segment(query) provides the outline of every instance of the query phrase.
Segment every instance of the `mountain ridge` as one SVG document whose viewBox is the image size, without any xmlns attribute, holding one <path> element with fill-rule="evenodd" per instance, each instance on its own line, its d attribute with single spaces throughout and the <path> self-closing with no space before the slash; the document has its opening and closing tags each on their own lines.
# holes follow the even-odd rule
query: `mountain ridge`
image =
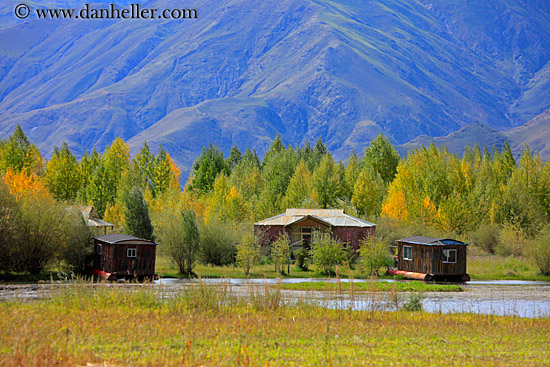
<svg viewBox="0 0 550 367">
<path fill-rule="evenodd" d="M 353 150 L 360 151 L 379 133 L 387 135 L 394 144 L 404 144 L 422 135 L 445 136 L 477 122 L 502 132 L 523 124 L 550 107 L 550 57 L 550 5 L 542 0 L 472 1 L 372 1 L 284 0 L 277 2 L 191 0 L 186 6 L 199 8 L 199 19 L 180 21 L 52 21 L 33 19 L 26 22 L 3 23 L 0 32 L 0 137 L 7 137 L 18 122 L 47 157 L 64 140 L 78 156 L 93 148 L 103 150 L 117 135 L 128 141 L 134 154 L 146 140 L 152 148 L 161 144 L 169 150 L 185 174 L 204 145 L 215 140 L 225 153 L 235 142 L 242 148 L 249 146 L 262 155 L 277 132 L 287 144 L 300 144 L 322 138 L 338 160 Z M 162 0 L 142 3 L 155 8 L 176 7 L 180 2 Z"/>
</svg>

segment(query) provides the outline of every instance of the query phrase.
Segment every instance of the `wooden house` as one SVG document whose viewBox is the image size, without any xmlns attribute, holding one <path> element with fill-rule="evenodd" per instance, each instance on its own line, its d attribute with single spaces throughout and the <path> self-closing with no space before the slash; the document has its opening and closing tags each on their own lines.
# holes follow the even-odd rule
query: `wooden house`
<svg viewBox="0 0 550 367">
<path fill-rule="evenodd" d="M 295 251 L 304 246 L 308 247 L 314 231 L 328 232 L 336 239 L 351 246 L 357 250 L 361 240 L 369 236 L 374 236 L 376 225 L 364 220 L 344 213 L 343 209 L 287 209 L 285 213 L 263 220 L 254 224 L 255 235 L 260 238 L 262 243 L 269 244 L 274 243 L 282 233 L 287 233 L 289 237 L 292 256 L 294 255 Z"/>
<path fill-rule="evenodd" d="M 150 241 L 127 235 L 121 234 L 107 234 L 94 238 L 94 274 L 109 280 L 114 280 L 124 278 L 135 278 L 139 279 L 150 278 L 155 278 L 156 243 Z"/>
<path fill-rule="evenodd" d="M 70 206 L 69 208 L 73 210 L 77 210 L 81 212 L 83 220 L 94 236 L 98 236 L 112 232 L 114 227 L 114 224 L 105 221 L 99 218 L 98 214 L 93 206 Z"/>
<path fill-rule="evenodd" d="M 400 274 L 409 279 L 447 281 L 459 281 L 463 282 L 471 280 L 467 273 L 467 262 L 466 260 L 468 244 L 452 239 L 423 237 L 421 236 L 414 236 L 401 239 L 396 241 L 398 250 L 397 257 L 397 269 L 388 270 L 389 274 Z"/>
</svg>

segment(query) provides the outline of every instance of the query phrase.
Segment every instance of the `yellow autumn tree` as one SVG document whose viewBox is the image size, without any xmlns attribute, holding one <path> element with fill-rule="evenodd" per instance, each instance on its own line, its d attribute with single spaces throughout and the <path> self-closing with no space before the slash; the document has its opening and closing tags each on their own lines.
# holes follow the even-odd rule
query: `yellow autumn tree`
<svg viewBox="0 0 550 367">
<path fill-rule="evenodd" d="M 4 177 L 4 181 L 11 193 L 13 195 L 18 199 L 26 195 L 32 195 L 44 198 L 52 198 L 39 176 L 32 172 L 25 171 L 25 170 L 17 172 L 10 168 L 8 168 Z"/>
<path fill-rule="evenodd" d="M 389 194 L 387 199 L 384 203 L 382 207 L 382 215 L 396 220 L 407 221 L 409 217 L 407 202 L 404 194 L 402 190 L 397 190 L 390 184 Z"/>
</svg>

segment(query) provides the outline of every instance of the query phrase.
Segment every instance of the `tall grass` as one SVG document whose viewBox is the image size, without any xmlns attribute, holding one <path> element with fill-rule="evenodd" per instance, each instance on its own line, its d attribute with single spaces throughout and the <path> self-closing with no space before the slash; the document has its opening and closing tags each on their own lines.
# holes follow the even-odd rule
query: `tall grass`
<svg viewBox="0 0 550 367">
<path fill-rule="evenodd" d="M 265 284 L 253 289 L 253 296 L 247 292 L 240 294 L 228 284 L 212 286 L 202 283 L 190 288 L 177 291 L 147 284 L 99 285 L 88 282 L 77 282 L 70 286 L 51 290 L 45 298 L 32 301 L 17 299 L 0 302 L 0 366 L 85 366 L 89 364 L 125 366 L 291 366 L 406 365 L 410 366 L 441 365 L 459 366 L 466 365 L 492 366 L 501 365 L 549 365 L 550 351 L 547 347 L 547 338 L 550 333 L 550 319 L 529 319 L 467 314 L 443 315 L 420 312 L 382 312 L 376 309 L 362 312 L 327 308 L 305 293 L 302 301 L 287 301 L 280 287 L 271 288 Z"/>
</svg>

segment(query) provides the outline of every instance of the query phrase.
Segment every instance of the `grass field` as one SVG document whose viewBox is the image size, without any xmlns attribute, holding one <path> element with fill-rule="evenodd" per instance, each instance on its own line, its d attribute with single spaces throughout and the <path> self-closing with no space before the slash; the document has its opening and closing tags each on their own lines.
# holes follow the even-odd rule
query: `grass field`
<svg viewBox="0 0 550 367">
<path fill-rule="evenodd" d="M 135 290 L 118 287 L 102 287 L 93 290 L 89 284 L 79 284 L 57 292 L 50 298 L 31 301 L 12 300 L 0 303 L 0 366 L 85 366 L 89 363 L 99 366 L 377 366 L 424 366 L 433 365 L 462 366 L 541 366 L 550 364 L 550 350 L 548 346 L 550 319 L 528 319 L 468 314 L 449 315 L 399 311 L 395 312 L 330 310 L 305 300 L 295 304 L 286 304 L 277 291 L 257 292 L 238 300 L 222 287 L 201 286 L 164 298 L 159 290 L 137 285 Z"/>
<path fill-rule="evenodd" d="M 468 255 L 467 271 L 472 279 L 487 280 L 485 279 L 500 280 L 533 280 L 550 281 L 550 276 L 541 275 L 539 269 L 529 260 L 525 258 L 501 257 L 496 255 L 482 254 L 474 254 Z"/>
</svg>

